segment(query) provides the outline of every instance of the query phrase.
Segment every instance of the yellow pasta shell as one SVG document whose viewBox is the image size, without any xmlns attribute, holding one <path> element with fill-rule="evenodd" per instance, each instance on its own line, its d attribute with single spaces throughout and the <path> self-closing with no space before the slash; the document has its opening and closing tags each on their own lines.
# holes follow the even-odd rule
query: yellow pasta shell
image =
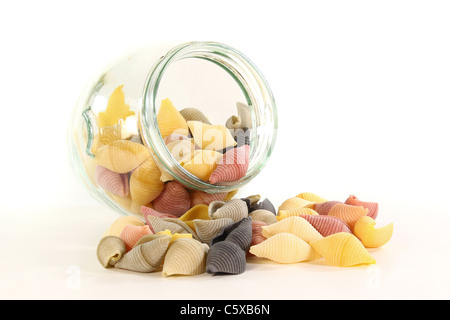
<svg viewBox="0 0 450 320">
<path fill-rule="evenodd" d="M 130 191 L 132 202 L 138 205 L 146 205 L 159 196 L 162 191 L 164 187 L 164 183 L 160 179 L 161 173 L 159 169 L 156 165 L 153 159 L 150 156 L 145 162 L 140 165 L 137 169 L 132 172 L 130 179 Z"/>
<path fill-rule="evenodd" d="M 200 179 L 208 181 L 212 173 L 217 167 L 219 162 L 223 155 L 221 153 L 211 150 L 195 150 L 194 157 L 190 160 L 186 162 L 182 163 L 183 168 Z"/>
<path fill-rule="evenodd" d="M 292 198 L 290 198 L 286 200 L 279 206 L 278 210 L 292 210 L 304 208 L 313 208 L 314 204 L 314 202 L 313 202 L 296 197 Z"/>
<path fill-rule="evenodd" d="M 146 147 L 140 144 L 126 140 L 117 140 L 98 149 L 95 156 L 95 163 L 117 173 L 126 173 L 132 171 L 150 157 L 150 154 Z"/>
<path fill-rule="evenodd" d="M 183 133 L 186 134 L 188 130 L 187 124 L 185 120 L 178 110 L 177 110 L 169 99 L 162 100 L 160 108 L 157 115 L 157 120 L 160 133 L 163 138 L 175 132 Z"/>
<path fill-rule="evenodd" d="M 324 257 L 328 264 L 340 267 L 346 267 L 364 264 L 373 264 L 376 262 L 373 258 L 367 251 L 361 242 L 353 234 L 345 232 L 336 233 L 319 240 L 313 241 L 309 244 L 323 257 Z"/>
<path fill-rule="evenodd" d="M 278 263 L 284 263 L 284 264 L 301 262 L 314 260 L 320 257 L 312 248 L 309 244 L 297 236 L 290 233 L 279 233 L 258 244 L 250 247 L 250 253 L 258 257 L 266 258 L 274 261 Z"/>
<path fill-rule="evenodd" d="M 387 243 L 391 238 L 393 234 L 393 223 L 380 228 L 375 228 L 376 222 L 374 219 L 368 216 L 362 216 L 356 223 L 354 227 L 354 233 L 361 241 L 363 245 L 367 248 L 377 248 Z"/>
<path fill-rule="evenodd" d="M 308 192 L 304 192 L 299 194 L 296 197 L 312 202 L 317 203 L 321 203 L 329 201 L 313 193 Z"/>
<path fill-rule="evenodd" d="M 228 128 L 224 126 L 218 125 L 211 125 L 197 121 L 188 121 L 187 124 L 196 144 L 200 149 L 213 150 L 221 150 L 231 146 L 236 146 L 237 144 Z"/>
<path fill-rule="evenodd" d="M 283 210 L 279 210 L 279 211 L 276 217 L 278 221 L 279 220 L 285 219 L 292 216 L 311 215 L 319 215 L 316 211 L 310 208 L 296 208 L 298 209 Z"/>
<path fill-rule="evenodd" d="M 109 98 L 107 106 L 104 112 L 99 112 L 97 119 L 98 125 L 101 128 L 109 126 L 113 126 L 117 124 L 121 120 L 125 120 L 127 117 L 136 114 L 130 110 L 130 106 L 125 103 L 125 98 L 123 90 L 123 85 L 116 88 L 113 92 Z"/>
<path fill-rule="evenodd" d="M 262 233 L 264 237 L 268 238 L 277 234 L 285 232 L 293 234 L 299 237 L 308 243 L 312 241 L 323 239 L 323 236 L 306 220 L 300 217 L 294 216 L 282 220 L 270 225 L 262 227 Z"/>
</svg>

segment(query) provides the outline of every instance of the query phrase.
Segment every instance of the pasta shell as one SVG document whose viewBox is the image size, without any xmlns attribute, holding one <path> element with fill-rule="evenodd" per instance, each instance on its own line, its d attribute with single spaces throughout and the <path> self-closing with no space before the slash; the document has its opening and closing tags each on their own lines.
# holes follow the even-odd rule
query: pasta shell
<svg viewBox="0 0 450 320">
<path fill-rule="evenodd" d="M 209 244 L 213 238 L 217 235 L 217 233 L 225 227 L 229 225 L 234 223 L 232 219 L 228 218 L 222 218 L 224 219 L 208 220 L 203 220 L 197 219 L 193 220 L 195 226 L 195 230 L 201 242 Z"/>
<path fill-rule="evenodd" d="M 95 155 L 98 148 L 99 148 L 109 144 L 110 143 L 117 140 L 121 140 L 122 139 L 121 130 L 121 123 L 119 123 L 113 126 L 99 127 L 98 132 L 98 136 L 97 134 L 94 138 L 94 142 L 91 150 Z"/>
<path fill-rule="evenodd" d="M 197 219 L 205 220 L 209 220 L 210 218 L 208 214 L 208 206 L 203 204 L 199 204 L 192 207 L 181 216 L 179 218 L 180 220 L 185 222 Z"/>
<path fill-rule="evenodd" d="M 126 248 L 125 244 L 122 239 L 116 236 L 111 235 L 102 238 L 99 243 L 97 247 L 97 257 L 99 261 L 104 268 L 113 267 L 122 257 L 126 252 Z"/>
<path fill-rule="evenodd" d="M 99 112 L 97 119 L 99 127 L 113 126 L 121 120 L 125 120 L 127 117 L 136 114 L 130 110 L 130 106 L 125 103 L 125 96 L 123 90 L 123 85 L 116 88 L 110 96 L 106 108 L 104 112 Z"/>
<path fill-rule="evenodd" d="M 242 200 L 247 199 L 249 200 L 249 205 L 252 206 L 256 204 L 260 201 L 261 197 L 262 196 L 258 194 L 256 195 L 252 195 L 242 199 Z"/>
<path fill-rule="evenodd" d="M 126 211 L 131 211 L 132 213 L 136 213 L 138 212 L 134 212 L 131 207 L 132 207 L 131 197 L 129 193 L 126 197 L 122 197 L 118 195 L 117 195 L 105 190 L 105 194 L 113 201 L 123 209 Z"/>
<path fill-rule="evenodd" d="M 374 264 L 375 260 L 370 255 L 359 240 L 352 234 L 343 232 L 345 233 L 336 233 L 320 240 L 314 241 L 310 243 L 314 250 L 324 257 L 328 264 L 340 267 L 346 267 L 364 264 Z"/>
<path fill-rule="evenodd" d="M 148 225 L 140 226 L 127 225 L 122 231 L 120 235 L 120 237 L 124 242 L 128 251 L 132 249 L 140 238 L 144 236 L 152 233 Z"/>
<path fill-rule="evenodd" d="M 343 202 L 337 201 L 326 201 L 328 202 L 320 203 L 316 203 L 313 208 L 318 214 L 323 215 L 327 215 L 330 210 L 334 205 L 342 203 Z"/>
<path fill-rule="evenodd" d="M 159 235 L 164 234 L 162 235 L 167 235 L 171 236 L 171 243 L 176 240 L 182 238 L 186 238 L 193 239 L 192 234 L 188 233 L 175 233 L 173 234 L 169 231 L 171 230 L 165 230 L 157 233 Z"/>
<path fill-rule="evenodd" d="M 129 192 L 129 187 L 128 174 L 120 174 L 100 166 L 96 166 L 95 178 L 99 186 L 105 190 L 115 194 L 122 197 L 126 197 Z"/>
<path fill-rule="evenodd" d="M 301 217 L 308 221 L 324 238 L 332 234 L 337 233 L 344 232 L 351 233 L 350 229 L 345 222 L 338 218 L 330 216 L 318 215 L 301 215 Z"/>
<path fill-rule="evenodd" d="M 361 207 L 353 206 L 340 203 L 333 206 L 328 212 L 328 216 L 333 216 L 338 218 L 344 221 L 349 227 L 352 231 L 356 222 L 362 217 L 367 215 L 368 209 Z"/>
<path fill-rule="evenodd" d="M 258 244 L 262 242 L 267 239 L 262 235 L 262 227 L 267 225 L 265 222 L 261 221 L 256 221 L 252 219 L 252 239 L 251 246 L 257 245 Z"/>
<path fill-rule="evenodd" d="M 194 154 L 195 148 L 195 146 L 193 142 L 193 139 L 186 139 L 184 140 L 179 140 L 173 141 L 167 144 L 167 147 L 172 156 L 174 157 L 176 161 L 180 163 L 182 160 L 187 161 L 191 160 Z"/>
<path fill-rule="evenodd" d="M 179 218 L 183 214 L 190 209 L 190 197 L 188 192 L 182 184 L 176 181 L 166 183 L 162 192 L 157 198 L 152 201 L 153 205 L 156 211 L 162 212 L 169 213 Z"/>
<path fill-rule="evenodd" d="M 303 208 L 312 208 L 314 205 L 314 203 L 300 198 L 294 197 L 295 198 L 290 198 L 284 201 L 279 207 L 279 211 L 282 210 L 300 209 Z"/>
<path fill-rule="evenodd" d="M 159 130 L 161 134 L 162 138 L 164 138 L 171 134 L 175 132 L 180 133 L 184 132 L 187 134 L 188 127 L 186 121 L 177 109 L 173 105 L 169 98 L 162 100 L 160 108 L 157 114 L 157 119 Z"/>
<path fill-rule="evenodd" d="M 308 192 L 305 192 L 298 194 L 296 197 L 316 203 L 321 203 L 329 201 L 313 193 Z"/>
<path fill-rule="evenodd" d="M 368 211 L 367 215 L 375 220 L 377 218 L 378 214 L 378 203 L 374 202 L 366 202 L 359 200 L 356 196 L 352 195 L 350 195 L 348 199 L 344 202 L 349 205 L 356 206 L 361 206 L 368 209 Z"/>
<path fill-rule="evenodd" d="M 181 110 L 180 111 L 181 115 L 183 116 L 186 121 L 198 121 L 207 124 L 211 124 L 207 117 L 199 110 L 195 108 L 189 107 L 191 108 L 185 108 Z"/>
<path fill-rule="evenodd" d="M 232 134 L 233 138 L 236 142 L 236 147 L 239 147 L 245 145 L 250 145 L 251 131 L 251 130 L 247 128 L 242 128 L 244 129 L 240 129 L 230 130 Z"/>
<path fill-rule="evenodd" d="M 203 180 L 208 181 L 210 177 L 213 172 L 217 167 L 219 162 L 223 155 L 222 154 L 212 150 L 195 150 L 193 158 L 186 162 L 181 163 L 182 167 L 195 176 Z"/>
<path fill-rule="evenodd" d="M 141 165 L 137 169 L 132 172 L 130 179 L 130 189 L 131 197 L 133 202 L 139 205 L 145 205 L 149 203 L 159 196 L 162 191 L 164 187 L 164 183 L 160 181 L 160 176 L 161 174 L 153 159 L 150 157 Z"/>
<path fill-rule="evenodd" d="M 219 182 L 229 182 L 238 181 L 246 175 L 248 169 L 249 163 L 249 158 L 250 148 L 248 145 L 244 145 L 244 146 L 232 149 L 228 151 L 224 154 L 217 167 L 212 173 L 209 179 L 210 183 L 215 184 Z"/>
<path fill-rule="evenodd" d="M 278 263 L 288 264 L 314 260 L 320 258 L 309 244 L 294 234 L 288 233 L 279 233 L 256 245 L 250 247 L 250 253 L 258 257 L 269 259 Z"/>
<path fill-rule="evenodd" d="M 202 191 L 196 190 L 190 191 L 191 207 L 202 204 L 208 206 L 211 202 L 216 201 L 223 201 L 227 195 L 227 193 L 222 193 L 210 194 Z"/>
<path fill-rule="evenodd" d="M 136 217 L 132 216 L 124 216 L 117 218 L 111 225 L 109 229 L 103 234 L 103 236 L 114 235 L 112 236 L 120 237 L 120 235 L 124 228 L 128 225 L 140 226 L 144 226 L 145 224 L 142 220 Z"/>
<path fill-rule="evenodd" d="M 380 228 L 375 228 L 376 223 L 374 219 L 368 216 L 364 216 L 357 221 L 354 227 L 354 233 L 361 241 L 363 245 L 367 248 L 376 248 L 380 247 L 388 242 L 391 238 L 393 234 L 393 223 Z"/>
<path fill-rule="evenodd" d="M 262 221 L 269 225 L 276 223 L 278 221 L 275 215 L 270 211 L 263 209 L 257 209 L 259 210 L 255 210 L 250 213 L 249 216 L 251 216 L 253 221 Z"/>
<path fill-rule="evenodd" d="M 234 242 L 222 241 L 213 245 L 210 249 L 207 256 L 206 265 L 206 272 L 210 274 L 240 274 L 244 272 L 246 268 L 246 253 L 238 246 Z"/>
<path fill-rule="evenodd" d="M 238 116 L 233 116 L 231 117 L 227 120 L 225 125 L 227 128 L 235 130 L 236 129 L 248 128 L 252 128 L 252 119 L 249 106 L 248 105 L 241 102 L 237 102 L 236 104 Z"/>
<path fill-rule="evenodd" d="M 312 215 L 319 215 L 317 212 L 312 209 L 308 208 L 296 208 L 298 209 L 283 210 L 279 210 L 279 212 L 277 216 L 276 215 L 277 220 L 280 220 L 285 219 L 289 217 L 295 216 Z"/>
<path fill-rule="evenodd" d="M 270 200 L 266 198 L 261 202 L 256 203 L 250 206 L 249 211 L 250 212 L 257 210 L 262 209 L 272 212 L 275 216 L 277 213 L 277 212 L 274 206 Z"/>
<path fill-rule="evenodd" d="M 206 259 L 209 248 L 208 245 L 202 243 L 194 239 L 180 238 L 173 242 L 166 254 L 162 274 L 165 277 L 176 275 L 197 275 L 205 272 L 206 268 Z"/>
<path fill-rule="evenodd" d="M 295 235 L 299 237 L 308 243 L 312 241 L 319 240 L 323 238 L 323 236 L 306 220 L 300 217 L 294 216 L 282 220 L 276 223 L 263 227 L 262 233 L 264 237 L 268 238 L 275 235 L 279 233 L 290 233 Z"/>
<path fill-rule="evenodd" d="M 211 219 L 227 218 L 231 218 L 235 222 L 242 220 L 244 218 L 248 217 L 248 210 L 247 206 L 245 202 L 239 199 L 234 199 L 224 203 L 223 205 L 218 208 L 214 210 L 210 210 L 209 212 Z M 212 203 L 209 205 L 215 209 L 216 203 Z"/>
<path fill-rule="evenodd" d="M 160 218 L 178 218 L 178 217 L 171 214 L 166 213 L 162 213 L 151 208 L 144 206 L 141 207 L 141 212 L 144 216 L 149 215 L 151 215 Z"/>
<path fill-rule="evenodd" d="M 198 236 L 192 228 L 186 223 L 178 219 L 170 218 L 164 218 L 162 219 L 148 214 L 145 218 L 147 223 L 152 231 L 155 233 L 162 231 L 169 230 L 172 234 L 179 233 L 191 233 L 194 239 L 199 240 Z"/>
<path fill-rule="evenodd" d="M 140 144 L 125 140 L 117 140 L 98 149 L 95 156 L 96 164 L 118 173 L 126 173 L 132 171 L 145 161 L 150 158 L 150 154 L 146 147 Z"/>
<path fill-rule="evenodd" d="M 233 147 L 237 145 L 237 144 L 230 132 L 225 126 L 217 125 L 211 125 L 207 124 L 197 121 L 188 121 L 187 123 L 190 131 L 194 139 L 195 143 L 200 149 L 207 150 L 211 150 L 216 151 L 224 149 L 231 146 Z"/>
<path fill-rule="evenodd" d="M 161 265 L 164 259 L 168 247 L 172 237 L 165 235 L 161 235 L 158 237 L 154 237 L 151 241 L 145 242 L 135 247 L 124 255 L 120 261 L 115 266 L 116 268 L 145 273 L 152 272 L 158 269 Z"/>
<path fill-rule="evenodd" d="M 164 138 L 164 141 L 167 146 L 168 144 L 176 141 L 189 140 L 191 139 L 187 136 L 179 133 L 172 133 L 170 134 Z"/>
<path fill-rule="evenodd" d="M 221 241 L 226 241 L 235 243 L 238 246 L 244 251 L 247 252 L 251 244 L 252 238 L 252 226 L 251 219 L 252 218 L 248 217 L 229 225 L 223 228 L 211 241 L 211 246 Z"/>
</svg>

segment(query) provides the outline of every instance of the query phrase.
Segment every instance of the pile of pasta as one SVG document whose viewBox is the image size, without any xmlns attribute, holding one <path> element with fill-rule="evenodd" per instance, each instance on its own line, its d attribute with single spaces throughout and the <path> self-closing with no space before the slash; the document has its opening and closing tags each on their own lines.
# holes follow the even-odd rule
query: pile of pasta
<svg viewBox="0 0 450 320">
<path fill-rule="evenodd" d="M 313 193 L 305 192 L 286 200 L 276 209 L 269 199 L 261 200 L 261 195 L 255 195 L 244 198 L 230 199 L 226 201 L 214 200 L 207 204 L 198 204 L 179 216 L 170 213 L 169 209 L 160 211 L 146 206 L 142 207 L 143 219 L 133 216 L 124 216 L 116 219 L 104 234 L 97 247 L 97 257 L 103 267 L 129 270 L 137 272 L 161 272 L 164 277 L 179 275 L 190 276 L 205 273 L 214 274 L 240 274 L 245 272 L 248 258 L 265 259 L 282 264 L 302 263 L 322 259 L 330 266 L 345 267 L 374 264 L 375 260 L 366 249 L 382 247 L 391 239 L 393 232 L 393 223 L 375 229 L 379 203 L 362 201 L 352 194 L 345 202 L 329 201 Z M 172 198 L 172 202 L 177 202 L 177 198 Z"/>
</svg>

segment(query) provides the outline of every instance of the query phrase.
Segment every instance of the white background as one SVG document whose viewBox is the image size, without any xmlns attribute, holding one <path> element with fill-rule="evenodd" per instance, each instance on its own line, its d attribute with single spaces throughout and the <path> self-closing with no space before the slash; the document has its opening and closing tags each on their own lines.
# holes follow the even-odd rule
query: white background
<svg viewBox="0 0 450 320">
<path fill-rule="evenodd" d="M 450 3 L 443 1 L 193 1 L 3 1 L 0 5 L 0 55 L 1 131 L 2 141 L 0 186 L 0 298 L 8 299 L 280 299 L 450 299 L 450 205 L 449 106 L 450 102 Z M 394 222 L 394 236 L 386 246 L 371 252 L 377 261 L 376 266 L 342 269 L 328 266 L 322 262 L 286 265 L 250 260 L 245 273 L 235 276 L 214 277 L 206 274 L 194 277 L 162 278 L 161 273 L 145 274 L 103 269 L 96 259 L 95 250 L 101 235 L 118 216 L 94 200 L 72 175 L 66 155 L 66 128 L 72 107 L 90 75 L 125 52 L 144 45 L 163 42 L 207 40 L 223 42 L 243 52 L 261 69 L 273 90 L 279 111 L 279 138 L 273 155 L 264 171 L 238 195 L 262 194 L 278 206 L 284 200 L 306 190 L 333 200 L 344 201 L 350 193 L 363 200 L 380 202 L 378 225 Z"/>
</svg>

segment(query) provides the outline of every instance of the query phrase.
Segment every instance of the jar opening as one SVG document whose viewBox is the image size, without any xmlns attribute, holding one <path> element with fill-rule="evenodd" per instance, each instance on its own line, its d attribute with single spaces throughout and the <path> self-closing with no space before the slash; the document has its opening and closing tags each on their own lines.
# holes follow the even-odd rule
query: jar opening
<svg viewBox="0 0 450 320">
<path fill-rule="evenodd" d="M 170 51 L 155 64 L 149 74 L 145 85 L 142 104 L 138 110 L 140 129 L 143 142 L 158 152 L 153 152 L 153 156 L 159 167 L 175 179 L 190 188 L 212 193 L 228 192 L 242 187 L 255 177 L 265 165 L 272 151 L 276 139 L 277 119 L 275 104 L 270 88 L 262 75 L 252 62 L 241 53 L 230 47 L 216 42 L 192 42 L 178 46 Z M 184 169 L 172 155 L 166 146 L 163 137 L 158 128 L 157 115 L 161 100 L 167 98 L 174 99 L 174 104 L 179 103 L 186 107 L 193 107 L 206 106 L 210 111 L 206 112 L 214 124 L 225 124 L 225 120 L 233 114 L 230 110 L 235 109 L 238 102 L 245 103 L 249 106 L 251 116 L 252 130 L 250 130 L 250 163 L 245 177 L 235 182 L 225 182 L 218 184 L 211 184 L 201 179 Z"/>
</svg>

